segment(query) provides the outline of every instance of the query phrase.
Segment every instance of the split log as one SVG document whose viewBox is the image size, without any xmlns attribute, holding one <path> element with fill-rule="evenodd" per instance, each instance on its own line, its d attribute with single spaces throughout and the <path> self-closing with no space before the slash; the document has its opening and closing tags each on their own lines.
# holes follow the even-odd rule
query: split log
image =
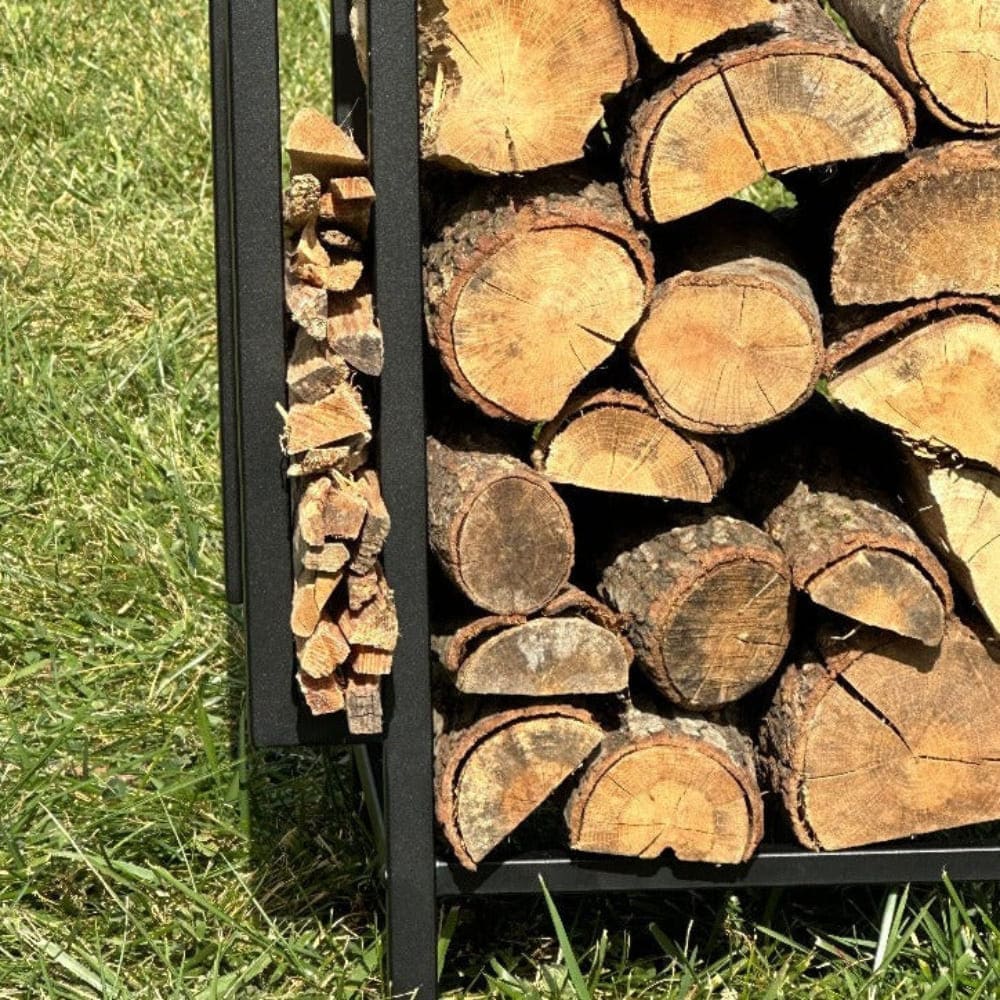
<svg viewBox="0 0 1000 1000">
<path fill-rule="evenodd" d="M 830 395 L 842 404 L 894 429 L 916 452 L 933 456 L 944 450 L 957 452 L 964 459 L 980 461 L 1000 470 L 1000 425 L 993 415 L 1000 395 L 1000 306 L 987 300 L 946 299 L 912 306 L 859 329 L 832 348 L 827 361 Z"/>
<path fill-rule="evenodd" d="M 869 501 L 827 491 L 814 490 L 802 482 L 766 517 L 766 527 L 787 557 L 795 587 L 809 595 L 813 602 L 854 620 L 935 646 L 940 642 L 953 602 L 947 573 L 909 525 L 887 509 Z"/>
<path fill-rule="evenodd" d="M 329 538 L 350 541 L 359 538 L 368 513 L 368 503 L 360 485 L 334 472 L 332 478 L 320 477 L 309 482 L 303 492 L 298 504 L 296 524 L 302 541 L 308 546 L 323 547 Z"/>
<path fill-rule="evenodd" d="M 1000 476 L 992 472 L 967 468 L 941 468 L 911 456 L 908 463 L 912 507 L 916 521 L 924 536 L 936 549 L 950 569 L 955 579 L 989 622 L 995 633 L 1000 634 Z"/>
<path fill-rule="evenodd" d="M 343 579 L 343 573 L 319 573 L 304 569 L 297 575 L 294 586 L 291 619 L 291 627 L 294 637 L 306 639 L 313 635 L 319 625 L 323 613 L 333 593 L 339 586 Z"/>
<path fill-rule="evenodd" d="M 335 472 L 348 475 L 355 472 L 368 462 L 368 434 L 348 438 L 344 445 L 311 449 L 296 457 L 296 460 L 290 463 L 287 472 L 288 477 L 299 478 Z"/>
<path fill-rule="evenodd" d="M 847 209 L 836 231 L 832 280 L 833 299 L 839 304 L 880 304 L 930 298 L 945 294 L 1000 296 L 1000 141 L 984 142 L 954 142 L 915 152 L 903 166 L 866 188 Z"/>
<path fill-rule="evenodd" d="M 310 223 L 303 230 L 289 255 L 289 266 L 292 274 L 304 282 L 331 292 L 348 292 L 358 285 L 364 270 L 363 261 L 348 253 L 328 250 L 321 240 L 314 224 Z"/>
<path fill-rule="evenodd" d="M 478 405 L 488 416 L 530 422 L 553 420 L 579 382 L 605 361 L 643 313 L 652 289 L 653 263 L 646 238 L 636 231 L 615 187 L 565 178 L 537 185 L 502 186 L 481 190 L 455 214 L 425 255 L 425 279 L 429 334 L 459 396 Z"/>
<path fill-rule="evenodd" d="M 392 670 L 394 657 L 392 652 L 368 647 L 359 646 L 352 649 L 352 653 L 348 663 L 348 669 L 358 675 L 379 677 L 389 675 Z"/>
<path fill-rule="evenodd" d="M 424 157 L 452 168 L 488 173 L 522 172 L 581 159 L 587 137 L 603 116 L 603 100 L 632 79 L 637 69 L 631 36 L 614 0 L 581 0 L 570 10 L 543 0 L 511 0 L 499 5 L 487 0 L 429 0 L 420 5 L 422 152 Z"/>
<path fill-rule="evenodd" d="M 312 174 L 324 185 L 332 178 L 355 175 L 366 171 L 366 158 L 352 138 L 326 115 L 316 109 L 308 108 L 296 113 L 289 129 L 286 145 L 292 175 Z"/>
<path fill-rule="evenodd" d="M 286 423 L 285 447 L 288 454 L 292 455 L 359 437 L 370 439 L 372 424 L 357 390 L 349 384 L 345 383 L 340 385 L 329 395 L 315 403 L 293 403 L 288 412 Z"/>
<path fill-rule="evenodd" d="M 328 318 L 328 292 L 324 289 L 302 281 L 286 266 L 284 283 L 286 306 L 293 322 L 301 327 L 304 333 L 314 340 L 321 342 L 326 339 Z"/>
<path fill-rule="evenodd" d="M 353 613 L 359 611 L 375 598 L 380 592 L 380 582 L 382 575 L 382 567 L 377 561 L 373 569 L 364 574 L 349 573 L 347 578 L 348 606 Z"/>
<path fill-rule="evenodd" d="M 300 329 L 296 335 L 293 349 L 288 365 L 286 378 L 292 402 L 316 403 L 334 391 L 340 385 L 348 380 L 348 368 L 344 360 L 329 350 L 304 330 Z"/>
<path fill-rule="evenodd" d="M 344 543 L 332 542 L 319 546 L 303 546 L 300 550 L 300 561 L 303 568 L 323 573 L 337 574 L 344 570 L 350 559 L 350 552 Z"/>
<path fill-rule="evenodd" d="M 333 224 L 363 241 L 368 239 L 372 206 L 375 200 L 375 192 L 367 176 L 332 178 L 327 192 L 321 196 L 317 206 L 318 218 L 324 222 Z"/>
<path fill-rule="evenodd" d="M 343 609 L 338 620 L 338 624 L 343 634 L 352 647 L 360 646 L 392 653 L 397 647 L 399 632 L 396 608 L 393 594 L 386 583 L 384 577 L 380 576 L 378 583 L 378 590 L 374 598 L 355 612 L 349 606 Z"/>
<path fill-rule="evenodd" d="M 622 9 L 632 20 L 655 54 L 665 62 L 672 63 L 727 33 L 772 21 L 780 9 L 778 0 L 692 0 L 621 0 Z"/>
<path fill-rule="evenodd" d="M 730 49 L 699 63 L 650 97 L 634 113 L 623 155 L 626 195 L 633 210 L 642 220 L 663 222 L 691 214 L 743 189 L 767 174 L 906 150 L 916 133 L 913 100 L 880 62 L 844 37 L 814 0 L 792 0 L 779 6 L 767 40 Z"/>
<path fill-rule="evenodd" d="M 493 616 L 479 619 L 462 628 L 447 640 L 441 660 L 458 690 L 465 694 L 520 695 L 542 697 L 610 693 L 624 690 L 628 686 L 629 668 L 634 655 L 630 644 L 617 633 L 622 624 L 618 616 L 601 603 L 572 588 L 543 609 L 540 616 L 530 619 L 521 615 Z"/>
<path fill-rule="evenodd" d="M 462 728 L 439 734 L 435 745 L 436 779 L 436 814 L 444 834 L 460 863 L 471 871 L 563 783 L 601 742 L 602 729 L 587 711 L 567 706 L 539 705 L 490 714 Z"/>
<path fill-rule="evenodd" d="M 297 681 L 299 688 L 310 711 L 315 716 L 322 716 L 337 713 L 345 709 L 345 694 L 339 678 L 334 674 L 321 678 L 313 678 L 300 671 L 297 675 Z"/>
<path fill-rule="evenodd" d="M 591 393 L 570 401 L 557 418 L 541 430 L 532 456 L 535 467 L 551 481 L 602 491 L 707 503 L 713 500 L 726 481 L 726 461 L 724 455 L 707 443 L 684 435 L 663 422 L 645 399 L 631 392 L 608 391 Z"/>
<path fill-rule="evenodd" d="M 586 767 L 566 807 L 570 844 L 574 850 L 655 860 L 669 849 L 681 861 L 736 864 L 750 860 L 763 835 L 763 807 L 751 742 L 735 728 L 694 717 L 668 718 L 629 707 L 620 729 L 605 736 L 599 755 Z"/>
<path fill-rule="evenodd" d="M 888 64 L 941 122 L 953 129 L 964 132 L 993 133 L 1000 131 L 1000 110 L 995 99 L 1000 90 L 1000 6 L 980 0 L 831 0 L 833 6 L 844 18 L 856 38 Z"/>
<path fill-rule="evenodd" d="M 428 438 L 429 523 L 430 545 L 448 576 L 478 606 L 498 614 L 530 614 L 552 600 L 566 585 L 574 559 L 574 534 L 569 512 L 560 497 L 542 477 L 514 458 L 469 447 L 453 447 Z"/>
<path fill-rule="evenodd" d="M 351 648 L 342 631 L 337 624 L 323 616 L 312 634 L 307 638 L 296 641 L 300 671 L 312 678 L 319 679 L 330 676 L 343 664 L 347 661 Z"/>
<path fill-rule="evenodd" d="M 353 735 L 380 735 L 383 731 L 383 717 L 381 697 L 381 680 L 379 676 L 366 675 L 359 673 L 353 669 L 346 670 L 345 706 L 349 732 Z"/>
<path fill-rule="evenodd" d="M 328 308 L 327 342 L 330 348 L 352 367 L 363 374 L 376 377 L 381 374 L 384 362 L 384 350 L 382 334 L 375 319 L 372 293 L 366 289 L 353 294 L 332 296 Z"/>
<path fill-rule="evenodd" d="M 737 700 L 764 683 L 778 668 L 789 642 L 792 605 L 789 568 L 778 546 L 764 533 L 748 523 L 722 515 L 663 533 L 621 554 L 604 572 L 600 591 L 627 620 L 626 633 L 636 651 L 638 661 L 659 691 L 668 699 L 689 709 L 711 709 Z"/>
<path fill-rule="evenodd" d="M 800 843 L 815 850 L 837 850 L 902 838 L 1000 818 L 1000 664 L 966 627 L 953 618 L 938 649 L 872 630 L 860 630 L 843 642 L 828 640 L 822 644 L 818 661 L 790 669 L 784 676 L 763 728 L 761 754 L 772 788 L 780 800 Z"/>
<path fill-rule="evenodd" d="M 710 434 L 741 432 L 777 420 L 807 401 L 821 376 L 824 354 L 821 316 L 807 280 L 785 264 L 754 256 L 674 276 L 658 287 L 631 348 L 636 369 L 661 417 L 687 430 Z"/>
<path fill-rule="evenodd" d="M 365 471 L 357 485 L 366 505 L 366 515 L 351 565 L 351 574 L 364 575 L 372 571 L 383 549 L 391 528 L 391 519 L 381 491 L 381 486 L 377 471 L 370 470 Z"/>
</svg>

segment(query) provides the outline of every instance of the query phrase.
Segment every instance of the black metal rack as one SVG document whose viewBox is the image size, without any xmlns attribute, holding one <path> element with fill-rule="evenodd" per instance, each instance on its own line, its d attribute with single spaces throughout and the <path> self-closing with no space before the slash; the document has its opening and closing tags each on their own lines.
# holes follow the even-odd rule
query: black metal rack
<svg viewBox="0 0 1000 1000">
<path fill-rule="evenodd" d="M 336 118 L 352 118 L 359 141 L 369 147 L 376 192 L 374 277 L 378 312 L 386 342 L 380 433 L 382 483 L 394 524 L 384 558 L 397 598 L 402 637 L 386 702 L 387 733 L 379 751 L 356 744 L 355 757 L 381 847 L 388 912 L 389 974 L 393 993 L 430 998 L 436 994 L 437 903 L 447 897 L 536 893 L 542 876 L 553 893 L 605 893 L 732 887 L 935 881 L 946 871 L 955 880 L 1000 878 L 1000 847 L 883 847 L 828 855 L 771 846 L 737 869 L 669 862 L 643 863 L 550 854 L 484 864 L 475 876 L 435 855 L 427 564 L 420 206 L 419 116 L 416 2 L 369 0 L 370 60 L 367 93 L 357 69 L 348 30 L 348 0 L 331 0 Z M 279 444 L 280 418 L 275 404 L 285 398 L 277 0 L 211 0 L 211 28 L 221 426 L 228 600 L 243 609 L 249 677 L 251 738 L 257 746 L 320 745 L 346 742 L 343 724 L 311 718 L 294 692 L 294 645 L 287 617 L 292 593 L 291 502 Z"/>
</svg>

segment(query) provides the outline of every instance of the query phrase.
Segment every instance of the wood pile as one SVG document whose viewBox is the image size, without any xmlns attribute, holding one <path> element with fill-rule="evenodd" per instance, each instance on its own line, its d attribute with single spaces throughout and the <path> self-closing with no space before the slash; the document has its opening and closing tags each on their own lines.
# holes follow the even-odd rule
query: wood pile
<svg viewBox="0 0 1000 1000">
<path fill-rule="evenodd" d="M 292 541 L 296 574 L 291 621 L 297 651 L 299 688 L 309 710 L 317 716 L 345 712 L 350 733 L 371 736 L 382 731 L 381 677 L 390 673 L 399 631 L 392 591 L 382 570 L 380 555 L 391 524 L 368 448 L 373 435 L 372 404 L 383 361 L 383 343 L 366 277 L 370 212 L 374 198 L 365 158 L 351 137 L 318 111 L 308 109 L 297 114 L 286 139 L 292 177 L 283 203 L 286 228 L 286 303 L 290 321 L 287 411 L 283 441 L 295 487 L 295 535 Z"/>
<path fill-rule="evenodd" d="M 828 851 L 999 819 L 1000 427 L 1000 142 L 999 12 L 972 0 L 832 0 L 838 20 L 814 0 L 584 0 L 568 8 L 541 0 L 430 0 L 420 5 L 427 329 L 432 359 L 428 450 L 430 543 L 440 570 L 433 578 L 437 811 L 442 834 L 459 862 L 472 870 L 504 843 L 553 848 L 560 841 L 581 852 L 731 864 L 748 861 L 764 838 Z M 329 418 L 359 443 L 370 433 L 350 380 L 325 369 L 302 347 L 303 382 L 320 387 L 291 427 L 308 448 L 343 447 L 315 429 Z M 323 216 L 314 235 L 306 224 L 293 253 L 294 274 L 348 282 L 350 250 L 322 238 Z M 764 188 L 778 191 L 785 207 L 768 212 L 748 204 Z M 347 539 L 311 532 L 348 564 Z M 321 628 L 311 642 L 346 657 L 340 646 Z M 323 524 L 359 517 L 346 500 Z M 299 305 L 303 325 L 315 322 L 313 299 Z"/>
</svg>

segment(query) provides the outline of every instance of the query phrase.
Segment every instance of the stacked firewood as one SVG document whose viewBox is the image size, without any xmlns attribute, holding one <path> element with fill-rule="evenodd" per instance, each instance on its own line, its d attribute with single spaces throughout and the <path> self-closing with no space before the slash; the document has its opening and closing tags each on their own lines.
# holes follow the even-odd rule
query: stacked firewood
<svg viewBox="0 0 1000 1000">
<path fill-rule="evenodd" d="M 440 0 L 421 4 L 421 87 L 428 235 L 425 258 L 427 328 L 447 389 L 431 397 L 429 535 L 442 572 L 434 597 L 438 669 L 437 810 L 442 832 L 460 862 L 472 869 L 545 802 L 562 806 L 570 847 L 581 851 L 735 864 L 790 832 L 811 849 L 839 849 L 1000 818 L 1000 670 L 993 638 L 1000 622 L 1000 245 L 1000 110 L 997 17 L 970 0 L 833 0 L 854 37 L 815 0 L 581 0 L 570 7 L 541 0 Z M 798 207 L 770 214 L 749 204 L 744 189 L 779 174 Z"/>
<path fill-rule="evenodd" d="M 364 271 L 373 193 L 364 156 L 351 138 L 319 111 L 305 110 L 296 116 L 287 135 L 292 180 L 285 196 L 284 214 L 288 239 L 286 257 L 286 302 L 292 326 L 287 376 L 289 399 L 283 443 L 290 458 L 288 473 L 296 482 L 296 512 L 293 548 L 296 572 L 291 624 L 297 647 L 299 688 L 310 710 L 318 716 L 346 710 L 349 731 L 358 735 L 382 732 L 381 677 L 390 672 L 398 631 L 393 595 L 382 569 L 380 556 L 391 522 L 367 448 L 372 439 L 371 394 L 383 365 L 383 345 Z"/>
</svg>

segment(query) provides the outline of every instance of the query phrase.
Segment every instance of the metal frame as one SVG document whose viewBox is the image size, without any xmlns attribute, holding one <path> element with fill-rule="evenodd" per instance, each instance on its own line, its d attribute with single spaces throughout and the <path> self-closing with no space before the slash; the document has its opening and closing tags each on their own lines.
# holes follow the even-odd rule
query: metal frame
<svg viewBox="0 0 1000 1000">
<path fill-rule="evenodd" d="M 381 749 L 356 744 L 354 753 L 371 819 L 380 847 L 388 908 L 389 976 L 394 994 L 436 996 L 437 902 L 447 897 L 536 893 L 540 877 L 554 893 L 605 893 L 736 887 L 937 881 L 945 871 L 953 879 L 1000 879 L 1000 847 L 883 847 L 832 854 L 815 854 L 796 848 L 770 846 L 740 868 L 548 854 L 484 864 L 476 875 L 436 856 L 433 811 L 432 719 L 429 654 L 420 207 L 419 128 L 416 3 L 403 0 L 369 0 L 370 61 L 367 101 L 347 28 L 348 0 L 331 0 L 337 120 L 350 118 L 357 140 L 370 148 L 377 199 L 374 221 L 374 278 L 378 313 L 387 340 L 379 441 L 383 487 L 394 521 L 384 559 L 397 596 L 402 638 L 386 700 L 387 731 Z M 211 0 L 212 65 L 221 423 L 227 596 L 244 611 L 249 679 L 251 739 L 258 746 L 344 743 L 343 725 L 310 717 L 293 691 L 293 642 L 288 623 L 291 594 L 291 500 L 279 446 L 280 418 L 274 403 L 285 398 L 277 0 Z"/>
</svg>

